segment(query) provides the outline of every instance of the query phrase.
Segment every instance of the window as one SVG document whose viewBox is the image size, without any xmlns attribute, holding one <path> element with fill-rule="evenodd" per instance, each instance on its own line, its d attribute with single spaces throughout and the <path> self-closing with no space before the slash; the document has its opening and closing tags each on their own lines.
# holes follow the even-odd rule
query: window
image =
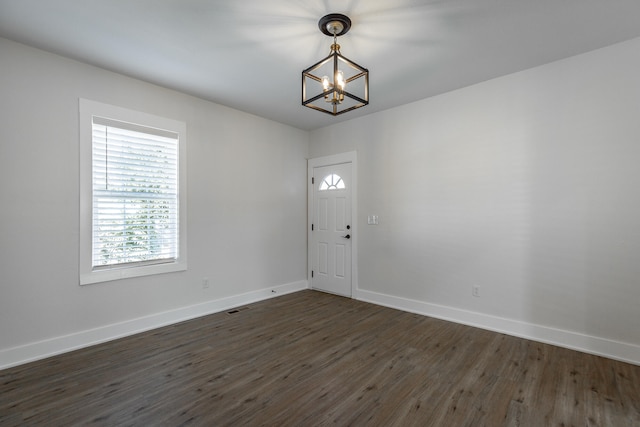
<svg viewBox="0 0 640 427">
<path fill-rule="evenodd" d="M 345 189 L 345 183 L 339 175 L 334 174 L 330 174 L 323 178 L 319 188 L 320 191 L 332 190 Z"/>
<path fill-rule="evenodd" d="M 85 284 L 186 269 L 185 238 L 186 228 L 180 218 L 185 218 L 184 152 L 186 132 L 184 123 L 81 99 L 80 104 L 81 134 L 81 249 L 80 283 Z"/>
</svg>

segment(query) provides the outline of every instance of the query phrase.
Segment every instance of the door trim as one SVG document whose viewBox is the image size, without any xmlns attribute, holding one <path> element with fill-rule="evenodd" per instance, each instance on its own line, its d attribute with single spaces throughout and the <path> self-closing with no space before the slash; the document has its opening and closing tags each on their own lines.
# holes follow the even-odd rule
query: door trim
<svg viewBox="0 0 640 427">
<path fill-rule="evenodd" d="M 352 224 L 351 257 L 351 298 L 357 299 L 358 281 L 358 271 L 357 267 L 358 255 L 358 241 L 359 234 L 357 204 L 357 184 L 358 180 L 357 167 L 357 156 L 356 151 L 352 151 L 333 155 L 308 159 L 307 177 L 308 191 L 307 252 L 307 275 L 308 287 L 312 289 L 312 283 L 311 270 L 313 265 L 311 244 L 312 238 L 311 224 L 313 223 L 313 206 L 314 190 L 312 180 L 314 168 L 346 163 L 351 163 L 352 173 L 351 206 Z"/>
</svg>

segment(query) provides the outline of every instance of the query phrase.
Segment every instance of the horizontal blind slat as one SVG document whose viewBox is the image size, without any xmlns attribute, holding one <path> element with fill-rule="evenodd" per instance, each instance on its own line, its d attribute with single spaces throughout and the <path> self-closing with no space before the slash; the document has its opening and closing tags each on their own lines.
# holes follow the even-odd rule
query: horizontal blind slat
<svg viewBox="0 0 640 427">
<path fill-rule="evenodd" d="M 147 135 L 153 135 L 157 137 L 177 139 L 179 135 L 173 131 L 137 124 L 97 116 L 93 116 L 94 131 L 108 127 L 114 129 L 114 131 L 121 133 L 134 132 L 141 133 Z"/>
</svg>

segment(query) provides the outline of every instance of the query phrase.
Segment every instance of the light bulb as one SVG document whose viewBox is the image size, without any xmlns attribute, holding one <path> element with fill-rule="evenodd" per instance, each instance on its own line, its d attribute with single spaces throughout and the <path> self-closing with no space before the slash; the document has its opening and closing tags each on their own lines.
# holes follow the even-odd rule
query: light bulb
<svg viewBox="0 0 640 427">
<path fill-rule="evenodd" d="M 323 91 L 325 92 L 329 90 L 329 87 L 330 85 L 328 76 L 323 76 L 321 80 L 322 81 Z"/>
<path fill-rule="evenodd" d="M 344 75 L 342 71 L 340 70 L 338 70 L 336 74 L 336 83 L 340 90 L 341 91 L 343 91 L 345 88 L 346 84 L 344 79 Z"/>
</svg>

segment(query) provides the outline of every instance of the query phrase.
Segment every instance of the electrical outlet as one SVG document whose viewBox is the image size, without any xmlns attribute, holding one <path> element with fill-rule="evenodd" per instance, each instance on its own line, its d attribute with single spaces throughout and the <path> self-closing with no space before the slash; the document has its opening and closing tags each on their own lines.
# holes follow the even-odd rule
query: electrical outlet
<svg viewBox="0 0 640 427">
<path fill-rule="evenodd" d="M 472 295 L 475 297 L 480 297 L 480 287 L 476 285 L 475 284 L 472 288 Z"/>
<path fill-rule="evenodd" d="M 209 288 L 209 279 L 205 277 L 205 278 L 202 279 L 202 288 L 204 289 Z"/>
</svg>

